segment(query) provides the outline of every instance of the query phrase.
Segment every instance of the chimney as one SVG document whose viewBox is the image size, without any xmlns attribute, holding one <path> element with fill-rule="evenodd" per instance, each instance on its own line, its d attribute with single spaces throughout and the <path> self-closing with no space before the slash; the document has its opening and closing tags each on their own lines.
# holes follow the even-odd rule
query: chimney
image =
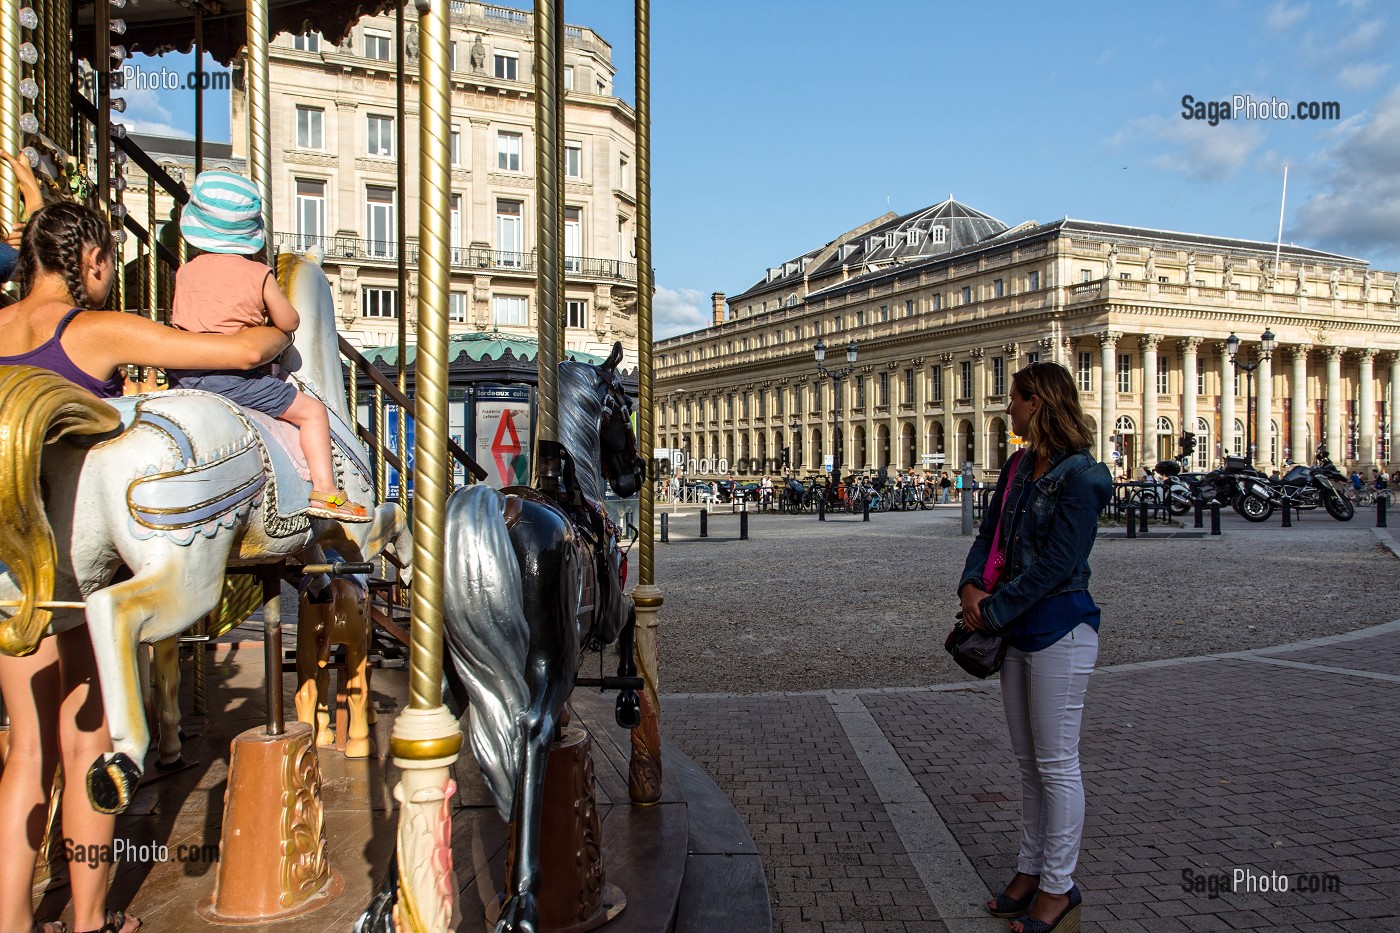
<svg viewBox="0 0 1400 933">
<path fill-rule="evenodd" d="M 721 292 L 716 292 L 711 294 L 713 314 L 712 315 L 712 325 L 715 326 L 721 325 L 725 319 L 725 293 Z"/>
</svg>

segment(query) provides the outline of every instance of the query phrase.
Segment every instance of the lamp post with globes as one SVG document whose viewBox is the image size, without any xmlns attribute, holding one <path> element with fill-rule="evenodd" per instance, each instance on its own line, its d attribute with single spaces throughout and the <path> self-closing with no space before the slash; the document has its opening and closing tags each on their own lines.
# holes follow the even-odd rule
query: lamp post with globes
<svg viewBox="0 0 1400 933">
<path fill-rule="evenodd" d="M 841 381 L 854 372 L 858 349 L 854 338 L 846 346 L 847 366 L 829 369 L 824 364 L 827 347 L 820 336 L 813 349 L 818 372 L 832 379 L 834 386 L 834 395 L 832 403 L 832 414 L 833 426 L 832 437 L 834 450 L 832 478 L 828 488 L 828 499 L 834 493 L 841 476 L 841 446 L 839 434 L 839 423 L 840 391 Z"/>
<path fill-rule="evenodd" d="M 1271 330 L 1267 329 L 1260 337 L 1261 350 L 1260 357 L 1252 362 L 1243 362 L 1237 357 L 1241 342 L 1236 334 L 1232 332 L 1226 341 L 1227 353 L 1233 366 L 1238 370 L 1243 370 L 1247 375 L 1246 428 L 1246 444 L 1245 451 L 1248 461 L 1252 464 L 1254 460 L 1252 397 L 1252 382 L 1254 373 L 1262 362 L 1271 358 L 1272 353 L 1276 347 L 1276 339 Z"/>
</svg>

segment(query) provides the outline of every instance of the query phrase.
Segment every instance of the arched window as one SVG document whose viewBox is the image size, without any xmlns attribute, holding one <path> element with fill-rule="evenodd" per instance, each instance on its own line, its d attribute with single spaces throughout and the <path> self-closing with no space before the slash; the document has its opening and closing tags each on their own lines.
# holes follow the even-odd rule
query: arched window
<svg viewBox="0 0 1400 933">
<path fill-rule="evenodd" d="M 1245 440 L 1245 425 L 1240 419 L 1234 419 L 1234 435 L 1232 443 L 1232 455 L 1238 457 L 1245 455 L 1243 451 Z"/>
<path fill-rule="evenodd" d="M 1210 422 L 1204 418 L 1198 418 L 1195 431 L 1197 444 L 1193 466 L 1197 470 L 1201 471 L 1208 470 L 1214 448 L 1212 443 Z"/>
<path fill-rule="evenodd" d="M 1172 423 L 1169 417 L 1159 416 L 1156 421 L 1156 431 L 1157 437 L 1155 447 L 1156 456 L 1159 461 L 1171 459 L 1175 456 L 1175 441 Z"/>
<path fill-rule="evenodd" d="M 1133 419 L 1127 416 L 1120 416 L 1115 423 L 1115 430 L 1121 434 L 1130 434 L 1135 433 L 1135 425 Z"/>
</svg>

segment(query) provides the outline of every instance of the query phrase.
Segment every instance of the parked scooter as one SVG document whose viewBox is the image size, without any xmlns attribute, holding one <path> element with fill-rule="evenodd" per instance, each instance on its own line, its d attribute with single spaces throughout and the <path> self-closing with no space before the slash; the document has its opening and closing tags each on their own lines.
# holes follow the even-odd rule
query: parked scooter
<svg viewBox="0 0 1400 933">
<path fill-rule="evenodd" d="M 1354 503 L 1341 492 L 1346 479 L 1330 460 L 1326 448 L 1318 447 L 1316 463 L 1311 467 L 1300 464 L 1295 466 L 1279 480 L 1275 481 L 1248 476 L 1241 479 L 1242 497 L 1239 512 L 1250 522 L 1263 522 L 1270 518 L 1275 508 L 1316 509 L 1321 506 L 1337 521 L 1350 521 L 1355 515 Z"/>
</svg>

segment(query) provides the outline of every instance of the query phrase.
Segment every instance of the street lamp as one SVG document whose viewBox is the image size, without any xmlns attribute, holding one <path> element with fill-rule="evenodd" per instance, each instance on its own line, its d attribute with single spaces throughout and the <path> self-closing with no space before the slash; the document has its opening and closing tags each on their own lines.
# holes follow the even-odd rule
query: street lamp
<svg viewBox="0 0 1400 933">
<path fill-rule="evenodd" d="M 853 338 L 847 345 L 846 350 L 847 366 L 830 369 L 823 365 L 827 348 L 820 336 L 813 349 L 818 371 L 823 375 L 832 378 L 834 385 L 834 395 L 832 405 L 832 415 L 833 425 L 832 438 L 834 447 L 832 481 L 829 487 L 829 493 L 833 491 L 840 479 L 841 463 L 841 449 L 838 420 L 839 414 L 841 381 L 854 372 L 857 355 L 857 344 Z"/>
<path fill-rule="evenodd" d="M 1276 347 L 1276 339 L 1271 330 L 1267 329 L 1260 337 L 1261 349 L 1260 358 L 1252 362 L 1242 362 L 1237 356 L 1241 342 L 1233 331 L 1226 341 L 1226 349 L 1232 364 L 1236 369 L 1245 371 L 1247 375 L 1246 430 L 1246 455 L 1251 465 L 1254 459 L 1252 399 L 1252 383 L 1253 375 L 1263 361 L 1271 358 L 1272 353 Z"/>
</svg>

